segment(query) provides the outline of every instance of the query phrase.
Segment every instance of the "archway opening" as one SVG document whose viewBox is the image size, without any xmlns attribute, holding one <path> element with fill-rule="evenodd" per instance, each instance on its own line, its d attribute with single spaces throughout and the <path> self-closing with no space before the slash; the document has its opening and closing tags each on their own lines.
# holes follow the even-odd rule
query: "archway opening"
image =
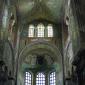
<svg viewBox="0 0 85 85">
<path fill-rule="evenodd" d="M 63 74 L 62 70 L 63 72 L 62 67 L 62 58 L 60 53 L 56 47 L 52 45 L 51 44 L 38 42 L 39 43 L 37 43 L 30 45 L 26 46 L 24 50 L 21 53 L 19 57 L 18 68 L 18 83 L 22 83 L 24 85 L 45 85 L 49 84 L 52 85 L 59 84 L 63 85 Z M 27 71 L 28 73 L 30 72 L 31 74 L 29 75 L 32 75 L 31 80 L 29 76 L 28 74 L 29 79 L 28 77 L 29 80 L 28 81 L 26 77 L 27 73 L 26 75 Z M 29 82 L 33 82 L 29 84 L 26 83 Z M 43 74 L 39 76 L 38 75 L 38 74 Z M 53 81 L 53 82 L 51 81 L 52 79 Z M 36 77 L 38 76 L 39 78 Z"/>
</svg>

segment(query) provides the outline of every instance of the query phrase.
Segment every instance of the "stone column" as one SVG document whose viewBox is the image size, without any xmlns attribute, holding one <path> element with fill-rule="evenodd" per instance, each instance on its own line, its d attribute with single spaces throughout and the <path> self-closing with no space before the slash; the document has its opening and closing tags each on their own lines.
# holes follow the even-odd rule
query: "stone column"
<svg viewBox="0 0 85 85">
<path fill-rule="evenodd" d="M 16 84 L 14 85 L 17 85 L 17 78 L 18 68 L 18 64 L 19 54 L 19 50 L 20 38 L 20 30 L 18 28 L 17 37 L 16 45 L 15 54 L 15 72 L 14 72 L 16 79 L 15 80 Z"/>
</svg>

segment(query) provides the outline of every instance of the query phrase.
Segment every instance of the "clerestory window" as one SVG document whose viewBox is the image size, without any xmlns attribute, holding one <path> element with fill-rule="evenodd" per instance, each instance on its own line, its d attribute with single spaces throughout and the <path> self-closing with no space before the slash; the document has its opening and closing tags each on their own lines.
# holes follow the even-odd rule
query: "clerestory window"
<svg viewBox="0 0 85 85">
<path fill-rule="evenodd" d="M 48 36 L 49 37 L 53 37 L 53 27 L 50 23 L 47 27 L 48 33 L 47 32 Z"/>
<path fill-rule="evenodd" d="M 28 37 L 34 37 L 34 27 L 35 29 L 34 25 L 29 25 L 28 33 Z"/>
<path fill-rule="evenodd" d="M 36 26 L 32 24 L 30 25 L 29 26 L 28 33 L 28 37 L 53 37 L 53 28 L 52 24 L 48 24 L 46 27 L 44 24 L 41 23 Z"/>
<path fill-rule="evenodd" d="M 44 37 L 44 30 L 45 28 L 43 24 L 39 24 L 37 27 L 37 37 Z"/>
</svg>

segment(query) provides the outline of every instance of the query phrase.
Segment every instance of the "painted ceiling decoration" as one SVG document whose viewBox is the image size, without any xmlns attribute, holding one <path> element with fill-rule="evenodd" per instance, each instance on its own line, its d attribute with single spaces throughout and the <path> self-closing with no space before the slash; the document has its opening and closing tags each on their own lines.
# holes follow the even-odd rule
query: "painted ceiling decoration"
<svg viewBox="0 0 85 85">
<path fill-rule="evenodd" d="M 22 18 L 28 21 L 29 22 L 34 20 L 43 19 L 50 21 L 56 22 L 60 22 L 62 20 L 63 12 L 63 4 L 64 0 L 19 0 L 18 3 L 18 10 L 19 14 L 21 17 Z"/>
<path fill-rule="evenodd" d="M 55 64 L 56 63 L 61 65 L 61 57 L 62 57 L 60 52 L 58 48 L 53 45 L 50 44 L 45 42 L 34 42 L 36 43 L 32 43 L 26 46 L 21 52 L 19 56 L 19 64 L 18 65 L 20 69 L 21 65 L 23 62 L 30 65 L 36 65 L 36 62 L 37 56 L 43 56 L 45 60 L 45 63 L 46 61 L 48 65 Z"/>
<path fill-rule="evenodd" d="M 45 60 L 42 62 L 48 65 L 49 65 L 53 64 L 54 60 L 53 60 L 52 56 L 50 56 L 46 54 L 42 55 L 30 54 L 27 56 L 26 57 L 24 61 L 26 63 L 30 65 L 37 65 L 38 64 L 38 60 L 40 61 Z M 39 58 L 40 58 L 42 59 L 38 59 Z"/>
</svg>

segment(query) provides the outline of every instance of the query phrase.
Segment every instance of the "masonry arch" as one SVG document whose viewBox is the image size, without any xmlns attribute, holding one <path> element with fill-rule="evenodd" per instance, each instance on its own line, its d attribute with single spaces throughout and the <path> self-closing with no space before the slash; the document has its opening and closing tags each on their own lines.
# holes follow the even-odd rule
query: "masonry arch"
<svg viewBox="0 0 85 85">
<path fill-rule="evenodd" d="M 60 80 L 60 78 L 56 81 L 59 81 L 56 83 L 60 83 L 58 82 L 61 81 L 63 80 L 63 71 L 62 58 L 61 52 L 59 50 L 56 46 L 51 44 L 47 42 L 35 42 L 33 43 L 32 43 L 28 45 L 23 49 L 19 55 L 18 62 L 18 69 L 17 67 L 18 71 L 18 75 L 19 73 L 20 75 L 21 70 L 23 67 L 23 65 L 22 65 L 25 61 L 26 57 L 28 56 L 28 61 L 30 59 L 30 55 L 29 57 L 28 55 L 32 53 L 32 54 L 41 55 L 45 55 L 45 54 L 50 56 L 50 57 L 45 56 L 45 58 L 48 64 L 48 61 L 47 60 L 51 57 L 51 58 L 53 61 L 54 62 L 47 65 L 51 65 L 52 64 L 56 66 L 54 67 L 60 67 L 56 69 L 56 70 L 58 74 L 58 76 L 59 78 L 61 75 L 62 79 Z M 25 63 L 27 64 L 26 68 L 27 68 L 28 65 L 31 64 L 30 62 L 29 64 Z M 18 77 L 19 75 L 16 76 Z M 23 77 L 23 74 L 22 75 Z M 22 83 L 22 80 L 21 81 Z"/>
</svg>

